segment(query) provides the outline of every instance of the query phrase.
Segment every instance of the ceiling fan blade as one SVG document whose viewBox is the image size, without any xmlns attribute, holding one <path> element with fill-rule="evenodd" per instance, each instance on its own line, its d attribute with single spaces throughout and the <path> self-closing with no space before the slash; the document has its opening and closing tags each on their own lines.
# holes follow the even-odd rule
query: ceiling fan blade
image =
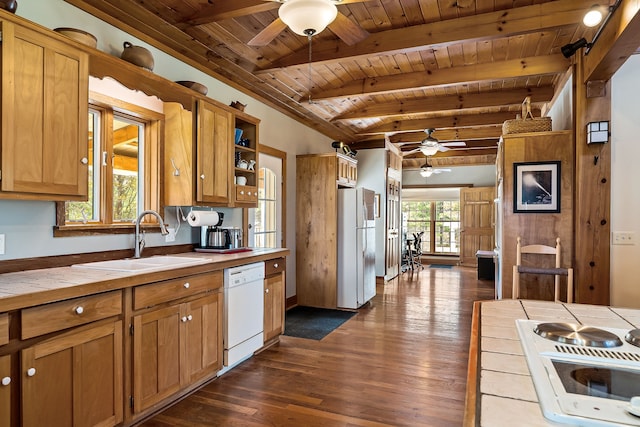
<svg viewBox="0 0 640 427">
<path fill-rule="evenodd" d="M 287 28 L 287 25 L 279 18 L 277 18 L 247 43 L 250 46 L 265 46 L 275 39 L 281 32 Z"/>
<path fill-rule="evenodd" d="M 365 39 L 369 36 L 369 32 L 365 30 L 359 25 L 355 23 L 342 13 L 338 12 L 336 19 L 328 25 L 329 29 L 348 45 L 351 46 Z"/>
<path fill-rule="evenodd" d="M 463 141 L 453 141 L 449 142 L 441 142 L 440 145 L 447 147 L 465 147 L 466 145 L 467 144 Z"/>
<path fill-rule="evenodd" d="M 402 152 L 402 155 L 403 157 L 420 151 L 420 149 L 418 148 L 408 151 L 404 152 Z"/>
</svg>

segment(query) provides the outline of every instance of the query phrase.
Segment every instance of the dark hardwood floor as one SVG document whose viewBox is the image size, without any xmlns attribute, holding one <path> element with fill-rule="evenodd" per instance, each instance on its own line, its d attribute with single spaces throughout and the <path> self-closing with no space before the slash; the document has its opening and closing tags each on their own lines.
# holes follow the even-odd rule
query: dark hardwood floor
<svg viewBox="0 0 640 427">
<path fill-rule="evenodd" d="M 282 336 L 280 343 L 260 353 L 180 402 L 144 423 L 144 427 L 187 426 L 457 426 L 462 425 L 472 307 L 473 301 L 493 298 L 493 282 L 476 280 L 476 269 L 455 267 L 451 269 L 426 268 L 418 273 L 405 273 L 390 283 L 378 286 L 378 295 L 355 316 L 322 340 L 318 341 Z"/>
</svg>

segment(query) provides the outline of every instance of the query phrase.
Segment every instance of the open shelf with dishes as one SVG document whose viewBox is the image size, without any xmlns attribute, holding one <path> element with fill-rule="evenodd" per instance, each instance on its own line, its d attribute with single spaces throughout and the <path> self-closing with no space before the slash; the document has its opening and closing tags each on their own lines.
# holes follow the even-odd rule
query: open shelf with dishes
<svg viewBox="0 0 640 427">
<path fill-rule="evenodd" d="M 257 193 L 258 147 L 258 141 L 259 135 L 258 130 L 259 120 L 248 115 L 242 112 L 236 112 L 235 117 L 234 146 L 234 163 L 235 205 L 240 206 L 251 207 L 257 205 Z"/>
</svg>

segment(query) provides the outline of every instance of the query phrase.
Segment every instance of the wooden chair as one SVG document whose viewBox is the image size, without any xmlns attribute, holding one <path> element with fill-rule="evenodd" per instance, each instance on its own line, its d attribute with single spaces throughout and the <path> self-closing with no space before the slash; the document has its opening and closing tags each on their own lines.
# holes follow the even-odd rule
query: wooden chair
<svg viewBox="0 0 640 427">
<path fill-rule="evenodd" d="M 561 268 L 561 255 L 560 237 L 556 238 L 556 247 L 537 244 L 522 246 L 520 237 L 517 237 L 517 250 L 516 265 L 513 266 L 513 279 L 512 298 L 515 299 L 519 298 L 519 281 L 521 273 L 530 274 L 555 275 L 555 281 L 554 298 L 557 303 L 559 300 L 559 294 L 560 276 L 567 276 L 567 303 L 573 303 L 573 268 Z M 532 254 L 555 255 L 555 268 L 530 267 L 521 265 L 522 261 L 522 254 Z"/>
</svg>

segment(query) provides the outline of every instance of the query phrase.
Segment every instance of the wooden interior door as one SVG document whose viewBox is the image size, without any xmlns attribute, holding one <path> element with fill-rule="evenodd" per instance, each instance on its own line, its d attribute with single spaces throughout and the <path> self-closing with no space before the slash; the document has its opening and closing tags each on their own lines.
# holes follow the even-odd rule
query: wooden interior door
<svg viewBox="0 0 640 427">
<path fill-rule="evenodd" d="M 400 188 L 401 186 L 400 181 L 388 176 L 387 187 L 387 213 L 386 220 L 387 224 L 386 233 L 386 269 L 385 280 L 389 280 L 397 276 L 399 273 L 401 257 L 400 256 Z"/>
<path fill-rule="evenodd" d="M 495 187 L 472 187 L 461 189 L 460 197 L 461 221 L 460 254 L 460 261 L 461 265 L 470 266 L 477 266 L 477 259 L 475 255 L 478 250 L 494 251 L 494 209 Z"/>
</svg>

